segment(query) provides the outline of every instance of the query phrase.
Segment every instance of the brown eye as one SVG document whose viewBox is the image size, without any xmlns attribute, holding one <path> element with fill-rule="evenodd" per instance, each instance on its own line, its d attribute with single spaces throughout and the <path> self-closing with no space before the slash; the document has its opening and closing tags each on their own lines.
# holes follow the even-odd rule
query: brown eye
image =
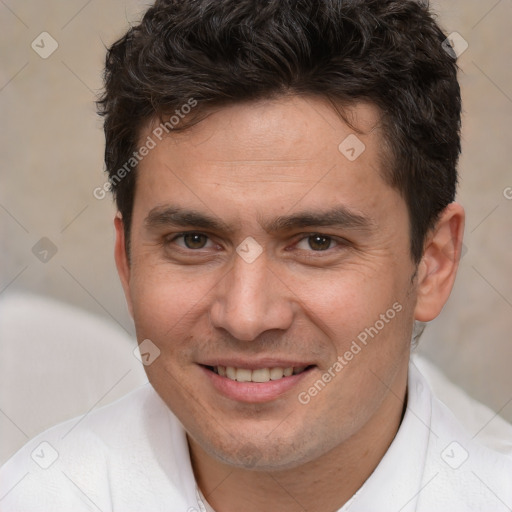
<svg viewBox="0 0 512 512">
<path fill-rule="evenodd" d="M 308 237 L 308 244 L 311 249 L 315 251 L 324 251 L 330 249 L 332 241 L 330 237 L 319 235 L 313 235 Z"/>
<path fill-rule="evenodd" d="M 201 234 L 192 233 L 183 235 L 183 241 L 185 245 L 188 249 L 201 249 L 205 247 L 209 238 L 205 235 Z"/>
</svg>

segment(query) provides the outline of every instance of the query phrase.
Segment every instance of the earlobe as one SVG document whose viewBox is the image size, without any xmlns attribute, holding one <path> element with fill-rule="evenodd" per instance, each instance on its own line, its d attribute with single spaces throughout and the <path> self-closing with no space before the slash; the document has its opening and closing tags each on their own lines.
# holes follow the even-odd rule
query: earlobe
<svg viewBox="0 0 512 512">
<path fill-rule="evenodd" d="M 426 241 L 423 256 L 418 268 L 417 293 L 417 301 L 415 311 L 415 319 L 422 322 L 428 322 L 437 317 L 448 299 L 454 284 L 460 258 L 463 238 L 465 213 L 461 205 L 457 203 L 451 203 L 443 211 L 435 227 L 429 234 Z"/>
<path fill-rule="evenodd" d="M 131 271 L 126 250 L 126 245 L 124 229 L 124 225 L 121 214 L 118 212 L 114 219 L 114 223 L 116 235 L 115 248 L 115 253 L 114 251 L 116 265 L 118 273 L 124 292 L 130 314 L 133 318 L 133 310 L 130 291 L 130 273 Z"/>
</svg>

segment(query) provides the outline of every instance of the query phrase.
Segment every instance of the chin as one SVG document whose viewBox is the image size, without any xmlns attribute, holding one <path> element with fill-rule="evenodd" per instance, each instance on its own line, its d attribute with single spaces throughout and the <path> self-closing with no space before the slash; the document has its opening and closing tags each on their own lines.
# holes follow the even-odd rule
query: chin
<svg viewBox="0 0 512 512">
<path fill-rule="evenodd" d="M 255 439 L 241 439 L 237 441 L 234 437 L 230 437 L 225 443 L 214 443 L 210 440 L 201 440 L 200 445 L 211 457 L 229 466 L 252 471 L 277 471 L 293 469 L 317 458 L 327 451 L 326 447 L 317 445 L 313 446 L 308 445 L 306 441 L 293 440 L 288 436 L 271 439 L 264 433 L 258 443 Z M 311 439 L 311 435 L 306 437 Z"/>
</svg>

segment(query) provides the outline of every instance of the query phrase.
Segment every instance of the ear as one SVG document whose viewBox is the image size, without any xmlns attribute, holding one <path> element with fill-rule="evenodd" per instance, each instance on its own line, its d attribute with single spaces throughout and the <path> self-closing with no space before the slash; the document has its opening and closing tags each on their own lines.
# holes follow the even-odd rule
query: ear
<svg viewBox="0 0 512 512">
<path fill-rule="evenodd" d="M 121 214 L 118 212 L 115 217 L 114 222 L 115 230 L 116 234 L 115 249 L 114 255 L 117 269 L 123 288 L 129 311 L 133 318 L 133 310 L 130 291 L 130 275 L 131 271 L 126 249 L 124 229 L 124 225 Z"/>
<path fill-rule="evenodd" d="M 462 206 L 454 202 L 447 206 L 443 211 L 436 225 L 429 234 L 425 244 L 423 256 L 418 268 L 417 287 L 417 301 L 415 311 L 415 319 L 422 322 L 428 322 L 437 317 L 450 295 L 455 279 L 461 255 L 464 228 L 465 214 Z"/>
</svg>

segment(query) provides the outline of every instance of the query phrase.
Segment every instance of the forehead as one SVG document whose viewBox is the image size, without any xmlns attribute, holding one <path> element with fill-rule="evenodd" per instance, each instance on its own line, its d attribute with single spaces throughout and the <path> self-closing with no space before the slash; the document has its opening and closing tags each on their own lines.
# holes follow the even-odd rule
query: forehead
<svg viewBox="0 0 512 512">
<path fill-rule="evenodd" d="M 187 129 L 187 115 L 175 125 L 178 130 L 164 135 L 165 141 L 172 145 L 191 146 L 195 148 L 198 156 L 203 156 L 202 147 L 209 153 L 212 161 L 227 162 L 249 161 L 253 158 L 265 162 L 261 157 L 267 155 L 289 161 L 292 154 L 310 160 L 327 150 L 336 150 L 344 135 L 353 134 L 380 137 L 380 111 L 375 105 L 362 102 L 349 106 L 336 105 L 321 97 L 290 95 L 270 99 L 231 104 L 217 109 L 208 109 L 204 120 Z M 142 130 L 141 141 L 158 127 L 160 120 L 152 119 Z M 229 146 L 230 154 L 224 153 Z"/>
<path fill-rule="evenodd" d="M 388 187 L 382 178 L 383 146 L 379 110 L 371 104 L 361 103 L 343 109 L 343 114 L 350 124 L 346 123 L 330 102 L 322 98 L 290 96 L 267 100 L 235 104 L 213 110 L 200 122 L 182 131 L 173 132 L 162 138 L 140 163 L 137 174 L 136 204 L 142 200 L 150 208 L 172 202 L 186 202 L 190 206 L 227 211 L 229 206 L 234 211 L 250 212 L 261 218 L 264 208 L 289 209 L 299 203 L 308 209 L 322 207 L 324 201 L 339 202 L 357 209 L 365 203 L 369 207 L 376 199 L 375 189 Z M 142 132 L 141 142 L 154 135 L 160 121 L 153 120 Z"/>
</svg>

